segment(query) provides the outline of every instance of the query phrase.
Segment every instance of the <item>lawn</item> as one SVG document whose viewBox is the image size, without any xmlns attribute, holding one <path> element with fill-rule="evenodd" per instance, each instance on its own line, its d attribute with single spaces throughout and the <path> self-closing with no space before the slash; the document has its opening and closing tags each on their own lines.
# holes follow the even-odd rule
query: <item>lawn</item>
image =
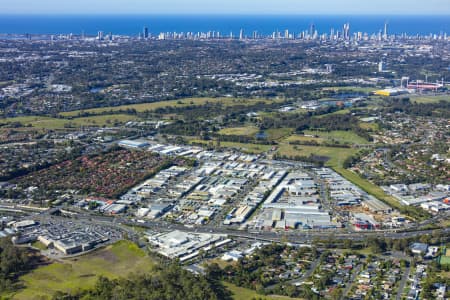
<svg viewBox="0 0 450 300">
<path fill-rule="evenodd" d="M 129 121 L 131 121 L 140 120 L 136 116 L 123 114 L 114 114 L 112 115 L 103 115 L 87 117 L 75 118 L 72 120 L 70 120 L 70 122 L 75 123 L 76 126 L 113 126 L 114 123 L 125 123 Z"/>
<path fill-rule="evenodd" d="M 246 126 L 244 127 L 237 127 L 225 128 L 221 129 L 218 133 L 222 135 L 238 135 L 243 136 L 254 137 L 259 130 L 256 126 Z"/>
<path fill-rule="evenodd" d="M 364 249 L 356 250 L 352 250 L 352 252 L 356 252 L 357 253 L 365 256 L 372 255 L 374 254 L 373 250 L 370 248 L 362 248 Z"/>
<path fill-rule="evenodd" d="M 57 291 L 73 291 L 79 289 L 92 287 L 95 283 L 98 276 L 101 275 L 111 278 L 115 278 L 126 275 L 132 272 L 139 273 L 150 272 L 155 264 L 147 257 L 145 253 L 134 244 L 127 241 L 122 241 L 115 244 L 86 255 L 53 263 L 47 266 L 41 267 L 20 278 L 21 282 L 25 287 L 14 295 L 12 299 L 38 299 L 41 297 L 50 296 Z"/>
<path fill-rule="evenodd" d="M 321 156 L 325 156 L 329 158 L 325 165 L 332 167 L 337 166 L 342 166 L 344 161 L 349 157 L 357 153 L 358 151 L 357 149 L 347 148 L 328 147 L 318 146 L 294 145 L 285 144 L 281 144 L 279 147 L 278 154 L 282 155 L 291 156 L 308 156 L 312 155 Z"/>
<path fill-rule="evenodd" d="M 288 136 L 291 135 L 294 130 L 293 128 L 273 128 L 275 129 L 271 129 L 265 130 L 266 135 L 267 133 L 268 140 L 279 140 Z"/>
<path fill-rule="evenodd" d="M 137 112 L 150 111 L 165 107 L 184 107 L 192 105 L 203 105 L 209 102 L 212 103 L 221 103 L 225 106 L 244 105 L 251 105 L 260 102 L 271 103 L 277 100 L 259 99 L 248 99 L 226 98 L 184 98 L 186 99 L 162 101 L 149 103 L 136 104 L 119 106 L 111 107 L 107 107 L 97 108 L 85 110 L 83 112 L 94 114 L 99 114 L 105 112 L 125 110 L 132 109 L 136 110 Z M 59 115 L 66 116 L 76 116 L 82 111 L 78 110 L 79 111 L 65 112 Z"/>
<path fill-rule="evenodd" d="M 318 143 L 322 143 L 324 140 L 318 137 L 307 136 L 295 134 L 293 134 L 286 138 L 283 142 L 289 143 L 292 142 L 312 142 L 314 141 Z"/>
<path fill-rule="evenodd" d="M 269 151 L 270 150 L 272 146 L 271 145 L 255 144 L 244 143 L 230 142 L 220 142 L 220 147 L 233 148 L 239 150 L 246 153 L 257 154 L 258 154 Z M 217 145 L 215 141 L 208 141 L 196 139 L 190 140 L 191 143 L 194 143 L 207 145 L 211 142 L 213 145 Z"/>
<path fill-rule="evenodd" d="M 367 144 L 368 142 L 367 140 L 359 136 L 355 133 L 352 131 L 345 131 L 341 130 L 337 131 L 328 131 L 330 132 L 324 131 L 310 130 L 306 130 L 305 129 L 304 134 L 309 135 L 314 135 L 329 142 L 336 141 L 343 143 L 356 144 Z"/>
<path fill-rule="evenodd" d="M 54 118 L 42 116 L 31 116 L 23 117 L 7 118 L 1 121 L 4 123 L 8 123 L 19 122 L 26 126 L 30 125 L 35 128 L 46 129 L 61 129 L 67 127 L 95 126 L 103 127 L 104 126 L 112 126 L 116 123 L 125 123 L 129 121 L 138 120 L 137 116 L 122 114 L 114 114 L 110 115 L 103 115 L 87 117 L 75 118 L 72 119 Z"/>
<path fill-rule="evenodd" d="M 444 253 L 440 256 L 439 261 L 440 265 L 450 265 L 450 248 L 448 247 L 446 247 L 442 249 L 442 253 Z"/>
<path fill-rule="evenodd" d="M 441 265 L 450 265 L 450 257 L 448 256 L 441 256 L 440 259 L 440 261 L 439 261 Z"/>
<path fill-rule="evenodd" d="M 37 242 L 32 243 L 31 246 L 37 249 L 42 250 L 46 250 L 47 248 L 44 244 L 39 241 L 35 241 Z"/>
<path fill-rule="evenodd" d="M 224 135 L 237 135 L 250 137 L 254 137 L 260 131 L 256 126 L 250 125 L 249 126 L 237 127 L 223 128 L 217 133 Z M 279 140 L 288 136 L 293 132 L 294 128 L 275 128 L 269 129 L 264 131 L 267 136 L 267 140 Z"/>
<path fill-rule="evenodd" d="M 450 96 L 448 95 L 441 95 L 439 96 L 411 96 L 410 99 L 411 102 L 422 103 L 426 104 L 429 103 L 436 103 L 442 100 L 445 101 L 450 101 Z"/>
<path fill-rule="evenodd" d="M 36 128 L 47 128 L 49 129 L 64 128 L 64 124 L 68 123 L 68 120 L 53 118 L 41 116 L 28 116 L 24 117 L 20 117 L 8 118 L 2 120 L 1 123 L 9 124 L 12 123 L 18 122 L 25 126 L 31 125 L 32 126 Z"/>
<path fill-rule="evenodd" d="M 359 126 L 363 129 L 367 130 L 378 131 L 379 129 L 379 125 L 377 123 L 361 122 L 360 121 Z"/>
<path fill-rule="evenodd" d="M 351 92 L 349 91 L 357 92 L 370 93 L 377 89 L 374 87 L 361 87 L 347 86 L 343 86 L 341 87 L 331 87 L 323 88 L 323 90 L 331 90 L 340 91 Z"/>
<path fill-rule="evenodd" d="M 299 298 L 292 298 L 285 296 L 272 295 L 266 296 L 261 295 L 250 289 L 242 288 L 226 282 L 224 282 L 224 284 L 231 293 L 234 300 L 249 300 L 253 299 L 274 300 L 278 299 L 282 300 L 293 299 L 301 299 Z"/>
</svg>

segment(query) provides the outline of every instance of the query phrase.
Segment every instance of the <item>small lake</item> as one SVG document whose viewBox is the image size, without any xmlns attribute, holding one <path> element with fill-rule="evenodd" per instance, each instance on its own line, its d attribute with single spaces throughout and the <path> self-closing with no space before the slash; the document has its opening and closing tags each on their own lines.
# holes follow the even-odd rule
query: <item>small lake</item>
<svg viewBox="0 0 450 300">
<path fill-rule="evenodd" d="M 331 98 L 340 100 L 344 100 L 354 98 L 365 96 L 368 94 L 361 92 L 353 92 L 351 93 L 342 93 L 336 94 L 331 96 Z"/>
</svg>

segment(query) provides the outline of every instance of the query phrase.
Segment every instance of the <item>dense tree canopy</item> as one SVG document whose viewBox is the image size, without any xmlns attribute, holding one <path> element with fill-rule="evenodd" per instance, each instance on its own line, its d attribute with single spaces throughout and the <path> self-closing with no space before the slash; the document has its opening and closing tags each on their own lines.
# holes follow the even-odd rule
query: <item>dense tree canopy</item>
<svg viewBox="0 0 450 300">
<path fill-rule="evenodd" d="M 33 256 L 26 250 L 15 247 L 9 239 L 4 238 L 0 240 L 0 294 L 6 291 L 10 291 L 15 289 L 15 280 L 21 273 L 30 269 L 33 265 Z"/>
</svg>

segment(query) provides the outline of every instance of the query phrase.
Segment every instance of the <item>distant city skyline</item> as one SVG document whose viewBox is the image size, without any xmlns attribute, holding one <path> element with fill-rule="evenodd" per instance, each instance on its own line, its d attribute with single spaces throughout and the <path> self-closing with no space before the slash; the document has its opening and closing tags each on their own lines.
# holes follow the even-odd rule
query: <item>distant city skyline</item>
<svg viewBox="0 0 450 300">
<path fill-rule="evenodd" d="M 89 0 L 66 1 L 55 0 L 1 0 L 0 5 L 0 14 L 191 14 L 266 14 L 270 15 L 279 14 L 299 15 L 303 14 L 352 15 L 358 14 L 363 15 L 450 15 L 450 0 L 430 0 L 426 1 L 408 0 L 375 0 L 371 1 L 355 0 L 316 0 L 312 1 L 296 0 L 229 0 L 225 1 L 209 0 Z"/>
</svg>

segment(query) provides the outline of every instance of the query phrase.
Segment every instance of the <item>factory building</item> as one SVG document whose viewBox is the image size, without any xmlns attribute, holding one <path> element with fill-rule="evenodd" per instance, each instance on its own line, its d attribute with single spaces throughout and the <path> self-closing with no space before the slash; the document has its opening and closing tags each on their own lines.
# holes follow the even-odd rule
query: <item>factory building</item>
<svg viewBox="0 0 450 300">
<path fill-rule="evenodd" d="M 149 146 L 150 145 L 147 141 L 137 140 L 122 140 L 118 142 L 118 145 L 122 147 L 136 149 L 142 149 Z"/>
<path fill-rule="evenodd" d="M 171 232 L 154 235 L 148 235 L 147 238 L 151 244 L 157 247 L 156 251 L 163 256 L 170 258 L 179 258 L 182 262 L 196 257 L 198 255 L 200 250 L 208 251 L 214 248 L 220 247 L 232 241 L 229 239 L 225 239 L 226 235 L 218 234 L 189 233 L 176 230 Z"/>
</svg>

